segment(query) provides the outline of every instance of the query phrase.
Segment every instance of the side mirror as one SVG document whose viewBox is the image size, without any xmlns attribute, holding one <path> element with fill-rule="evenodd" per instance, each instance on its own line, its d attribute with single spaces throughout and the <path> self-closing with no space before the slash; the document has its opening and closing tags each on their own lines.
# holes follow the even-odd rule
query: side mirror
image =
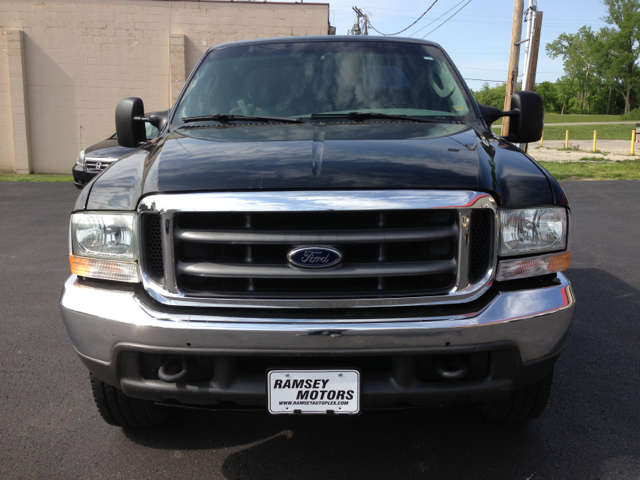
<svg viewBox="0 0 640 480">
<path fill-rule="evenodd" d="M 498 119 L 506 116 L 510 118 L 509 134 L 506 139 L 514 143 L 528 143 L 538 141 L 542 136 L 544 125 L 544 105 L 541 97 L 533 92 L 521 91 L 513 94 L 511 104 L 512 110 L 508 111 L 502 111 L 497 108 L 478 104 L 482 116 L 489 126 Z"/>
<path fill-rule="evenodd" d="M 144 122 L 144 105 L 142 99 L 135 97 L 129 97 L 120 101 L 117 106 L 115 115 L 116 129 L 118 144 L 124 147 L 135 148 L 146 141 L 146 132 Z"/>
<path fill-rule="evenodd" d="M 512 110 L 520 110 L 520 115 L 516 116 L 512 116 L 510 122 L 509 135 L 516 138 L 511 142 L 520 143 L 529 143 L 539 141 L 542 136 L 544 127 L 544 115 L 545 113 L 543 99 L 536 93 L 527 91 L 516 92 L 512 95 L 511 106 Z"/>
</svg>

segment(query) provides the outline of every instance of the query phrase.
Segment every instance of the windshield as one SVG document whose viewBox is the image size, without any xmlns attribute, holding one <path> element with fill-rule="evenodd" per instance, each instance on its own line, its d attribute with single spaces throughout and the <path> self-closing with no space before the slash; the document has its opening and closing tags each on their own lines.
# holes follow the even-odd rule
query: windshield
<svg viewBox="0 0 640 480">
<path fill-rule="evenodd" d="M 172 124 L 181 125 L 184 118 L 221 114 L 288 117 L 309 117 L 313 114 L 367 112 L 437 118 L 446 121 L 472 121 L 475 117 L 469 99 L 457 76 L 439 48 L 422 44 L 391 42 L 326 41 L 322 42 L 268 44 L 228 47 L 209 52 L 192 79 L 176 110 Z"/>
</svg>

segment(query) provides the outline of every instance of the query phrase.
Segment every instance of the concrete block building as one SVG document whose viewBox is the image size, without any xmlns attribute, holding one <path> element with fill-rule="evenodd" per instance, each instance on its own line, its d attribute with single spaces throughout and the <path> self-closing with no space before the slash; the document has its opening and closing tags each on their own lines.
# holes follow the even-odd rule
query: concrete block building
<svg viewBox="0 0 640 480">
<path fill-rule="evenodd" d="M 329 30 L 329 4 L 228 1 L 119 0 L 0 0 L 0 172 L 69 174 L 79 151 L 115 132 L 114 114 L 117 103 L 129 95 L 144 99 L 146 112 L 164 110 L 172 105 L 193 67 L 209 47 L 229 41 L 256 38 L 301 35 L 327 35 Z"/>
</svg>

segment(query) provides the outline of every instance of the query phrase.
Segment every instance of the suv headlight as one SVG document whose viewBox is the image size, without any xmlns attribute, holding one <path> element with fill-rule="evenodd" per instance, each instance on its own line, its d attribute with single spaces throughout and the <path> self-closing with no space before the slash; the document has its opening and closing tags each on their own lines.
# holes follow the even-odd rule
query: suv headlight
<svg viewBox="0 0 640 480">
<path fill-rule="evenodd" d="M 567 211 L 564 207 L 542 207 L 522 209 L 500 209 L 500 241 L 499 256 L 504 257 L 519 255 L 528 255 L 527 258 L 501 260 L 499 264 L 496 279 L 500 281 L 541 275 L 563 271 L 568 268 L 570 257 L 570 252 L 566 251 L 568 230 Z M 562 251 L 561 253 L 551 254 L 548 253 Z M 545 253 L 546 255 L 531 256 Z"/>
<path fill-rule="evenodd" d="M 84 168 L 85 156 L 85 151 L 83 150 L 81 151 L 80 151 L 78 156 L 76 160 L 76 165 L 80 166 L 80 167 Z"/>
<path fill-rule="evenodd" d="M 71 218 L 70 235 L 70 260 L 72 273 L 81 276 L 128 282 L 139 282 L 140 278 L 137 261 L 136 213 L 111 213 L 87 212 L 73 214 Z"/>
</svg>

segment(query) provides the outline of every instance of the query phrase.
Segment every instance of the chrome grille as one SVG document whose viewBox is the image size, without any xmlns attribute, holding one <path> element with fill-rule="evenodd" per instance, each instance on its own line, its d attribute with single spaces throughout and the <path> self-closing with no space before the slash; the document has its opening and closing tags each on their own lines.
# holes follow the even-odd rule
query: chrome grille
<svg viewBox="0 0 640 480">
<path fill-rule="evenodd" d="M 85 171 L 93 173 L 100 172 L 107 169 L 116 159 L 102 158 L 85 158 Z"/>
<path fill-rule="evenodd" d="M 141 200 L 138 208 L 142 241 L 140 257 L 144 286 L 156 300 L 166 305 L 287 308 L 338 308 L 448 304 L 474 300 L 490 288 L 496 262 L 496 241 L 497 205 L 489 194 L 471 191 L 389 191 L 227 192 L 149 195 Z M 300 247 L 328 247 L 338 249 L 343 255 L 342 263 L 323 269 L 300 269 L 288 263 L 288 253 Z"/>
<path fill-rule="evenodd" d="M 174 220 L 174 234 L 177 284 L 181 291 L 195 296 L 238 295 L 262 296 L 329 297 L 433 294 L 448 291 L 455 283 L 457 267 L 458 217 L 456 210 L 410 210 L 405 211 L 293 212 L 265 212 L 243 213 L 227 212 L 205 213 L 178 213 Z M 318 270 L 292 268 L 287 261 L 288 252 L 300 246 L 330 246 L 342 252 L 345 258 L 338 267 Z"/>
</svg>

